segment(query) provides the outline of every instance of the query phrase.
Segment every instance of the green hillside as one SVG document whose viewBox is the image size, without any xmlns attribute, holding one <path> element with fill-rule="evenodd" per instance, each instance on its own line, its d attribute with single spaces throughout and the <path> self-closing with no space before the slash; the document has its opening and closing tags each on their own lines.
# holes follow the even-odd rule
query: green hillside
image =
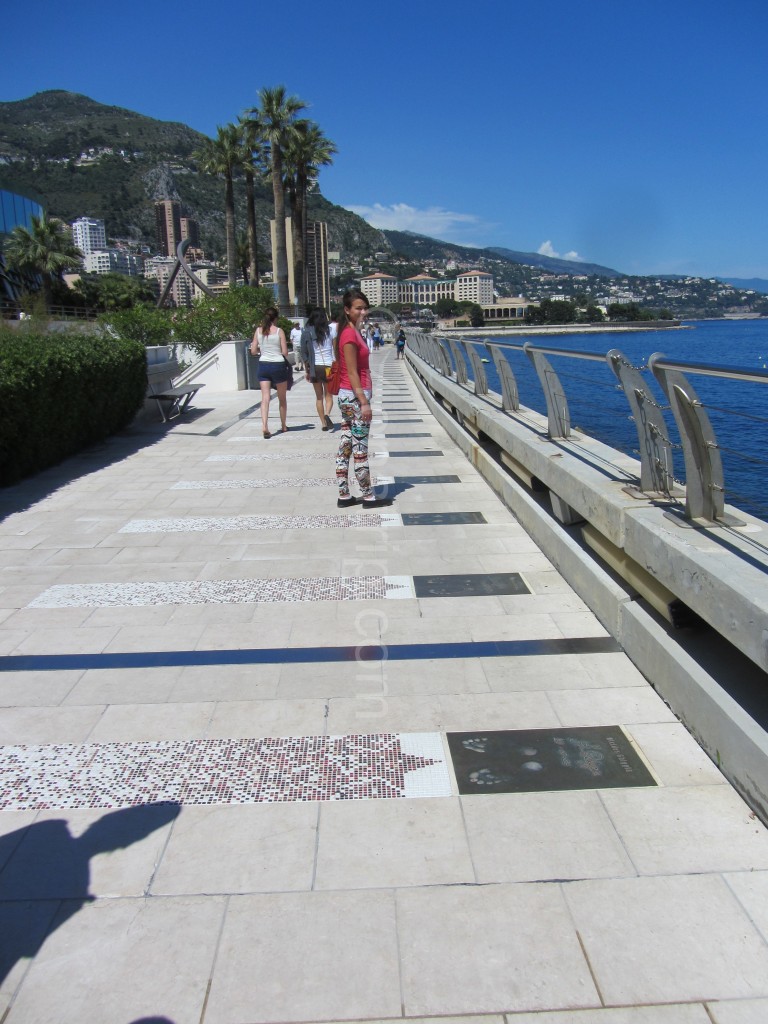
<svg viewBox="0 0 768 1024">
<path fill-rule="evenodd" d="M 181 203 L 183 213 L 199 221 L 203 246 L 212 258 L 225 252 L 223 182 L 198 172 L 191 154 L 202 145 L 206 137 L 183 124 L 159 121 L 118 107 L 107 106 L 72 92 L 48 91 L 17 102 L 0 103 L 0 187 L 39 195 L 50 214 L 69 222 L 82 215 L 104 219 L 109 238 L 126 238 L 155 247 L 154 201 L 171 198 Z M 352 252 L 389 248 L 381 233 L 353 214 L 315 195 L 310 199 L 310 212 L 328 222 L 329 248 Z M 272 186 L 266 182 L 257 186 L 257 211 L 260 249 L 269 253 L 269 219 L 272 214 Z M 246 231 L 244 186 L 242 180 L 236 183 L 237 231 Z"/>
</svg>

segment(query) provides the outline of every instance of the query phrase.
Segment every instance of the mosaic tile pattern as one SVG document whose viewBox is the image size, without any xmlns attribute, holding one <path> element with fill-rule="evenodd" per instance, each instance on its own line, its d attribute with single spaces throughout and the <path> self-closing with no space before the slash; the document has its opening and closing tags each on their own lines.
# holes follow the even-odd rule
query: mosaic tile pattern
<svg viewBox="0 0 768 1024">
<path fill-rule="evenodd" d="M 321 452 L 281 453 L 235 454 L 216 454 L 208 456 L 204 461 L 217 463 L 228 462 L 255 462 L 278 461 L 305 461 L 309 458 L 325 458 L 332 459 L 335 451 L 330 449 L 326 451 Z M 380 452 L 369 453 L 369 457 L 381 456 Z"/>
<path fill-rule="evenodd" d="M 331 477 L 321 477 L 323 478 L 270 479 L 216 480 L 178 481 L 169 489 L 178 490 L 256 489 L 261 488 L 337 487 L 336 480 Z"/>
<path fill-rule="evenodd" d="M 190 805 L 240 804 L 440 797 L 451 795 L 451 778 L 439 733 L 410 734 L 377 733 L 366 735 L 172 741 L 92 744 L 24 745 L 0 747 L 0 810 L 24 810 L 91 808 L 116 808 L 167 802 Z"/>
<path fill-rule="evenodd" d="M 415 594 L 410 576 L 366 576 L 360 577 L 330 577 L 226 580 L 218 581 L 156 582 L 106 584 L 63 584 L 51 586 L 26 606 L 32 608 L 91 607 L 137 607 L 174 605 L 289 603 L 335 600 L 341 601 L 412 598 Z"/>
<path fill-rule="evenodd" d="M 318 516 L 290 516 L 252 515 L 221 517 L 198 517 L 131 520 L 120 529 L 119 533 L 145 533 L 212 532 L 293 529 L 364 528 L 388 526 L 401 523 L 401 517 L 396 514 L 367 513 L 363 516 L 338 515 Z"/>
</svg>

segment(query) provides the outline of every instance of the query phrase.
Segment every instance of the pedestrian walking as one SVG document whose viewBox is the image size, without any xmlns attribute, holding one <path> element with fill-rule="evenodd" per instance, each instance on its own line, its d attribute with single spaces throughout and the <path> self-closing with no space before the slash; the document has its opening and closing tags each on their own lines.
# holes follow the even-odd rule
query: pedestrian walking
<svg viewBox="0 0 768 1024">
<path fill-rule="evenodd" d="M 258 376 L 261 394 L 261 415 L 264 438 L 271 438 L 271 433 L 268 427 L 268 419 L 271 390 L 274 386 L 277 393 L 282 433 L 287 431 L 287 393 L 290 379 L 292 384 L 292 368 L 288 360 L 288 349 L 284 331 L 277 326 L 278 310 L 270 306 L 265 312 L 262 324 L 256 329 L 251 345 L 251 354 L 259 358 Z"/>
<path fill-rule="evenodd" d="M 300 344 L 302 333 L 301 327 L 298 322 L 294 322 L 290 334 L 290 341 L 292 350 L 294 354 L 295 360 L 294 366 L 297 371 L 303 369 L 302 362 L 302 358 L 300 352 Z"/>
<path fill-rule="evenodd" d="M 305 371 L 306 379 L 312 383 L 315 393 L 317 411 L 323 431 L 333 430 L 334 425 L 330 416 L 333 406 L 333 397 L 328 390 L 327 383 L 334 357 L 332 337 L 328 320 L 324 309 L 315 309 L 309 316 L 307 325 L 301 335 L 301 357 Z"/>
</svg>

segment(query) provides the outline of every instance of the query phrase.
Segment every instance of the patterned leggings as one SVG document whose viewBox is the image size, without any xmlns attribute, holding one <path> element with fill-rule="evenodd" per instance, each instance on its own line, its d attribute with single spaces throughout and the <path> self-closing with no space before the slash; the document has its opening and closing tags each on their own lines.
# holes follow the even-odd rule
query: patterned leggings
<svg viewBox="0 0 768 1024">
<path fill-rule="evenodd" d="M 360 401 L 350 392 L 341 392 L 338 397 L 338 404 L 342 418 L 339 447 L 336 459 L 336 474 L 340 498 L 349 497 L 349 471 L 350 457 L 353 458 L 355 476 L 363 498 L 370 497 L 373 492 L 368 461 L 368 441 L 370 424 L 362 420 Z"/>
</svg>

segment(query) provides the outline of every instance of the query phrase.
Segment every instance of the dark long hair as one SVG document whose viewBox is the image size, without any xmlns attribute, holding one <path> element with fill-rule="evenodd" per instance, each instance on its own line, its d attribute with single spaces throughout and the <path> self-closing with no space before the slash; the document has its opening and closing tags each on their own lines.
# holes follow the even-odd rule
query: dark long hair
<svg viewBox="0 0 768 1024">
<path fill-rule="evenodd" d="M 350 323 L 347 313 L 355 300 L 362 299 L 368 308 L 370 304 L 368 298 L 363 291 L 355 287 L 351 287 L 344 293 L 342 301 L 342 306 L 337 319 L 337 331 L 334 340 L 334 359 L 338 360 L 339 356 L 339 341 L 342 332 Z"/>
<path fill-rule="evenodd" d="M 270 332 L 272 325 L 279 319 L 279 311 L 274 307 L 268 307 L 265 311 L 261 325 L 262 335 L 266 336 Z"/>
<path fill-rule="evenodd" d="M 329 333 L 329 322 L 325 310 L 318 308 L 312 311 L 308 318 L 308 324 L 315 330 L 315 342 L 319 349 L 323 344 Z"/>
</svg>

